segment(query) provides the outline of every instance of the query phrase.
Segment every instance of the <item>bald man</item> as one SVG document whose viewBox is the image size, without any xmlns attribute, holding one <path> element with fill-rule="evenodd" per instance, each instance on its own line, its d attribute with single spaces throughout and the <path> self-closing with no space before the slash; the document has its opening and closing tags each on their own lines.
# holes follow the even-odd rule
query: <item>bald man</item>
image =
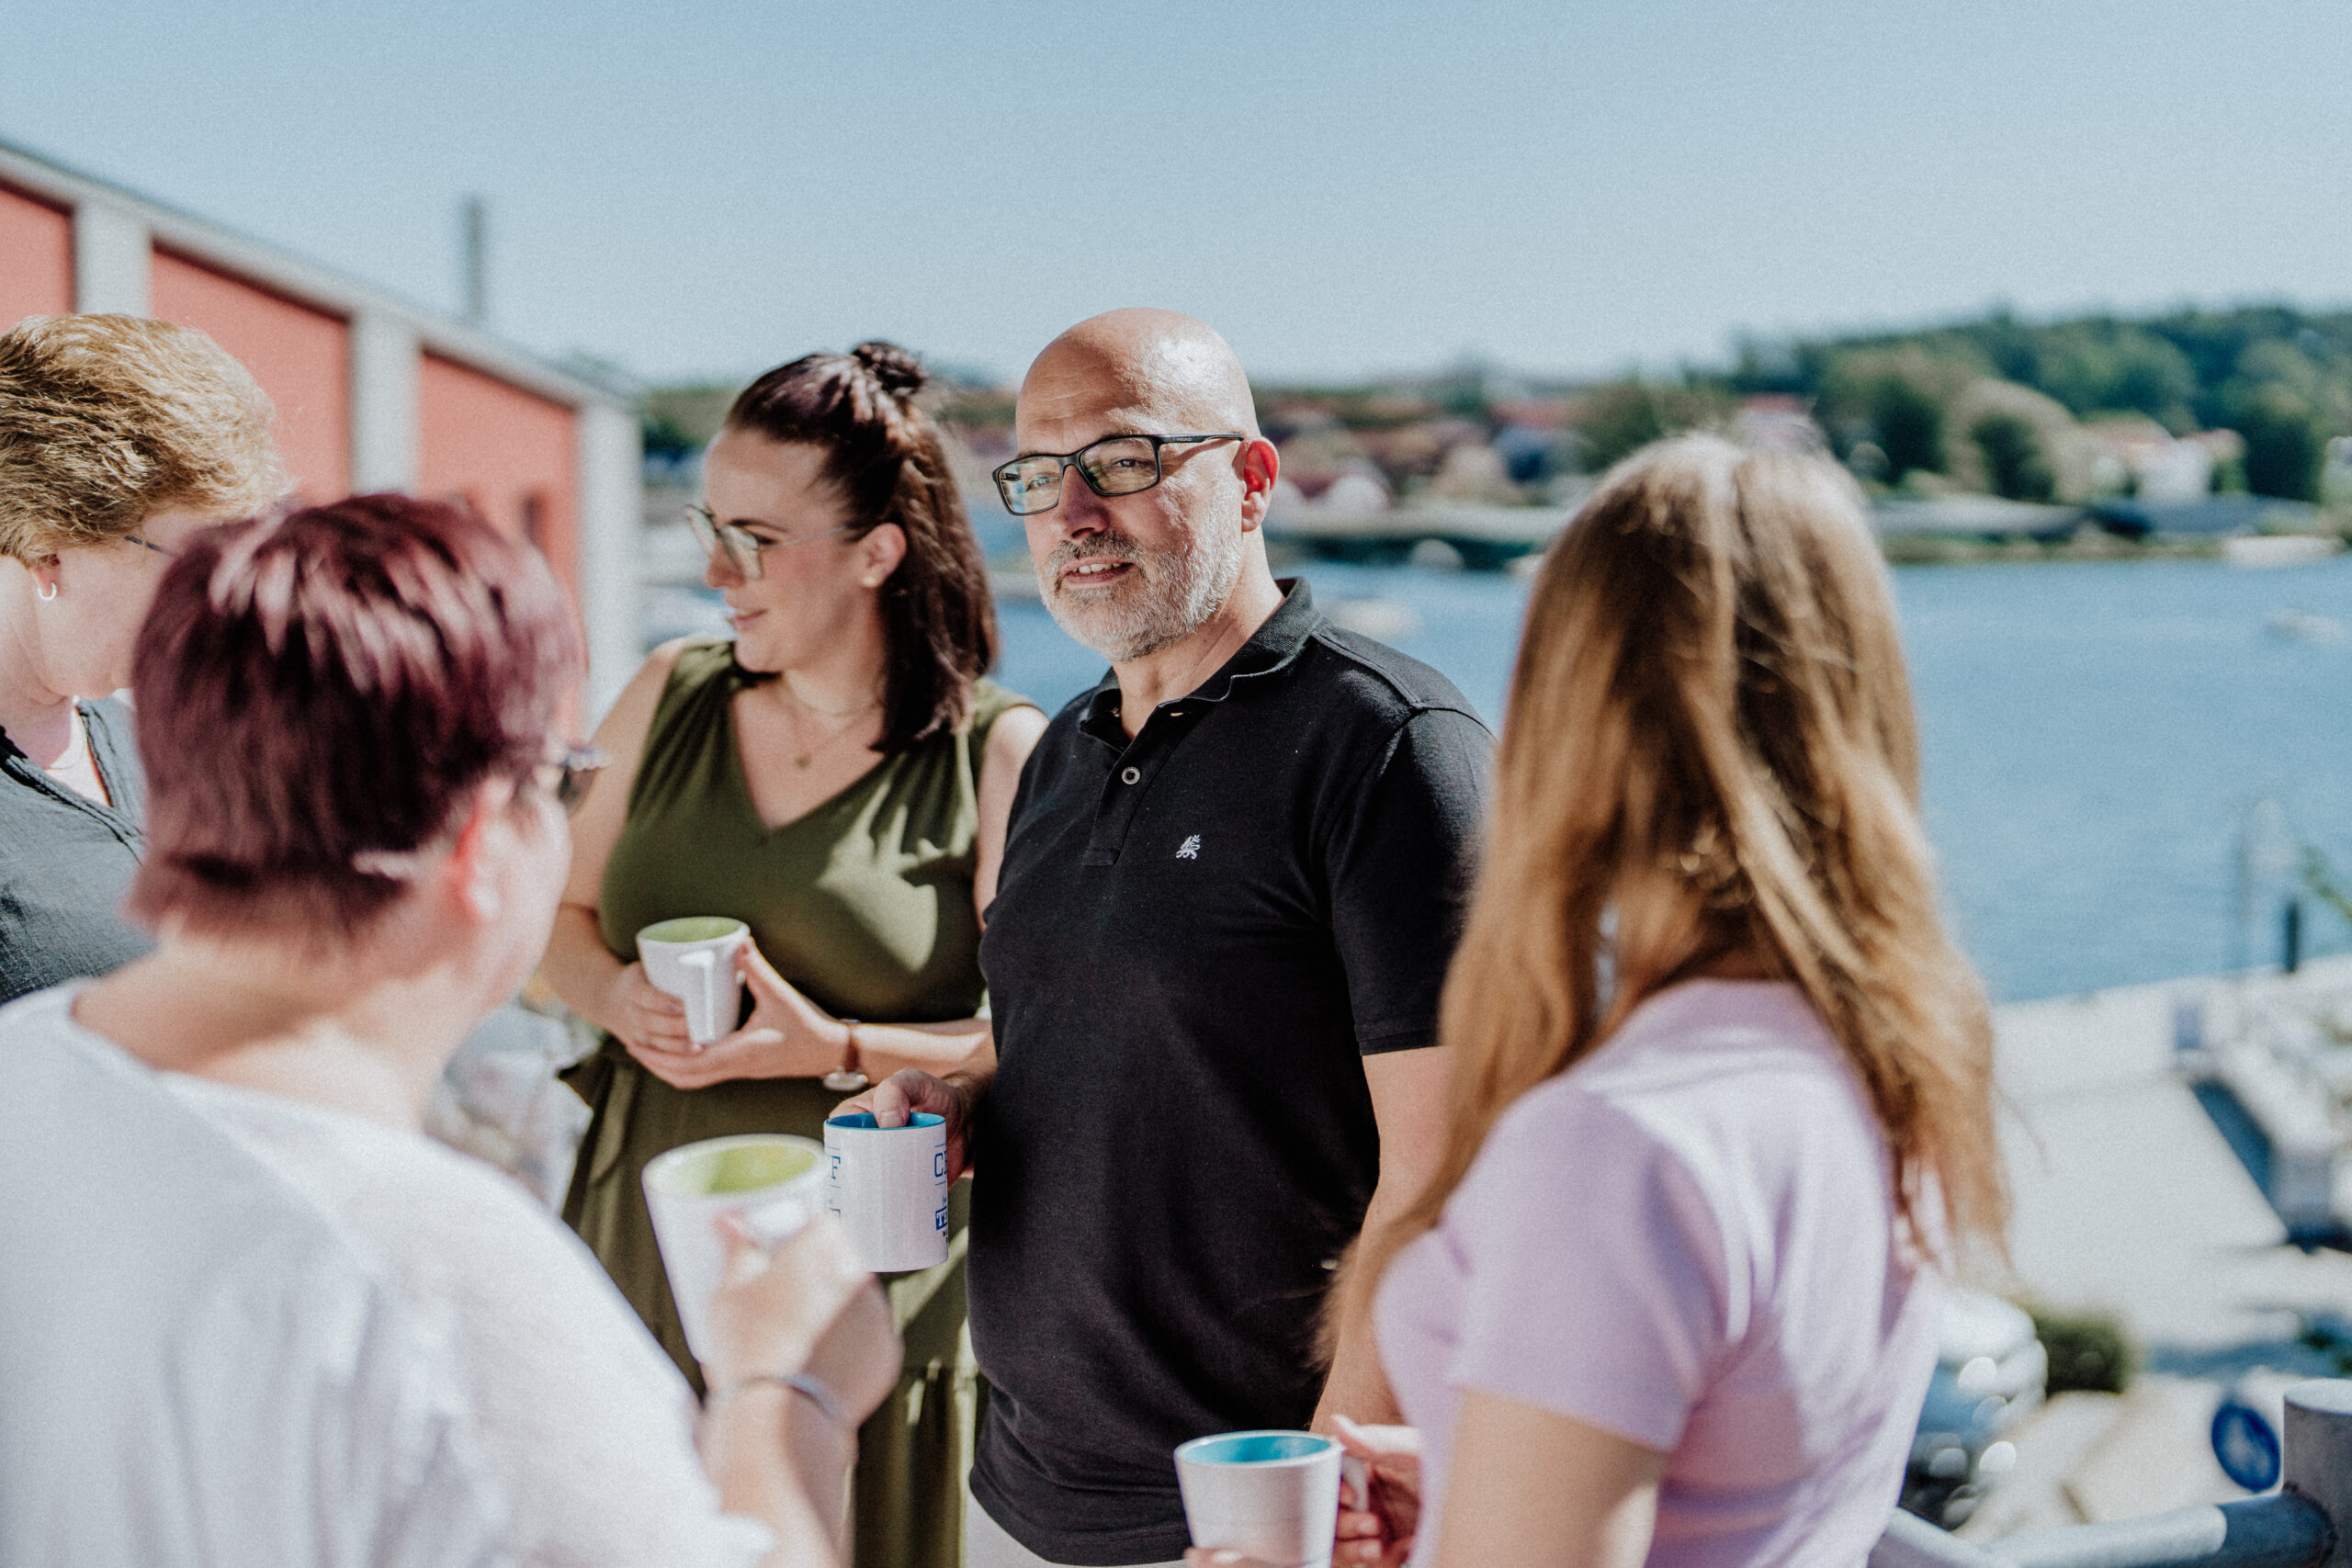
<svg viewBox="0 0 2352 1568">
<path fill-rule="evenodd" d="M 1317 1314 L 1335 1262 L 1363 1223 L 1409 1201 L 1438 1154 L 1445 1070 L 1435 1043 L 1439 991 L 1458 926 L 1491 741 L 1463 696 L 1437 671 L 1323 619 L 1305 584 L 1275 581 L 1261 531 L 1278 469 L 1238 361 L 1216 332 L 1174 312 L 1129 309 L 1079 323 L 1040 354 L 1019 393 L 1016 457 L 995 475 L 1008 507 L 1023 518 L 1046 604 L 1065 631 L 1109 660 L 1110 673 L 1056 717 L 1026 766 L 981 953 L 994 1013 L 995 1043 L 945 1080 L 903 1072 L 869 1097 L 887 1122 L 913 1107 L 948 1116 L 956 1165 L 975 1154 L 968 1280 L 971 1333 L 992 1391 L 971 1474 L 967 1568 L 1173 1562 L 1188 1541 L 1170 1450 L 1212 1431 L 1396 1417 L 1371 1346 L 1343 1341 L 1327 1370 L 1317 1349 Z"/>
</svg>

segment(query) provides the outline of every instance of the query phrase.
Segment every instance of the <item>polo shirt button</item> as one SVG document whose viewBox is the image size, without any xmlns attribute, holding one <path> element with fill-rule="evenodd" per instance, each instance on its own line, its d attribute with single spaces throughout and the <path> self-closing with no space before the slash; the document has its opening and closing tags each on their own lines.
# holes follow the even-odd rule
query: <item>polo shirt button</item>
<svg viewBox="0 0 2352 1568">
<path fill-rule="evenodd" d="M 1133 766 L 1129 766 L 1123 770 L 1121 776 L 1123 782 L 1127 784 L 1132 785 L 1137 783 L 1140 777 L 1139 770 Z"/>
</svg>

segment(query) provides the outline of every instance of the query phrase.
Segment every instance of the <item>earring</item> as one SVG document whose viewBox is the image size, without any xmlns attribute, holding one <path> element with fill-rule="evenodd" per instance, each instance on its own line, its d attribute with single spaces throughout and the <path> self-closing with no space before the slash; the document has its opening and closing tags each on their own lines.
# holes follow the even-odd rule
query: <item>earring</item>
<svg viewBox="0 0 2352 1568">
<path fill-rule="evenodd" d="M 53 602 L 57 596 L 57 585 L 54 581 L 37 589 L 37 596 L 41 603 Z"/>
</svg>

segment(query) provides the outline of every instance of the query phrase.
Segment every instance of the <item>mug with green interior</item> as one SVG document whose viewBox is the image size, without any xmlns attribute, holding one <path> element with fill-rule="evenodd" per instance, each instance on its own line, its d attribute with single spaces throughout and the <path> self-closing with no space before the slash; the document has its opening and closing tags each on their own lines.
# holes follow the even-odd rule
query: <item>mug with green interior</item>
<svg viewBox="0 0 2352 1568">
<path fill-rule="evenodd" d="M 648 1162 L 641 1179 L 661 1255 L 688 1346 L 700 1360 L 711 1359 L 709 1312 L 724 1270 L 725 1247 L 718 1226 L 722 1216 L 736 1215 L 761 1246 L 773 1247 L 795 1233 L 825 1205 L 824 1146 L 810 1139 L 786 1134 L 752 1134 L 706 1140 L 670 1150 Z"/>
<path fill-rule="evenodd" d="M 696 1046 L 711 1043 L 734 1030 L 741 1011 L 742 982 L 736 966 L 736 952 L 749 941 L 748 926 L 740 919 L 718 916 L 685 916 L 656 922 L 639 930 L 636 941 L 645 976 L 655 988 L 682 1000 L 689 1041 Z"/>
</svg>

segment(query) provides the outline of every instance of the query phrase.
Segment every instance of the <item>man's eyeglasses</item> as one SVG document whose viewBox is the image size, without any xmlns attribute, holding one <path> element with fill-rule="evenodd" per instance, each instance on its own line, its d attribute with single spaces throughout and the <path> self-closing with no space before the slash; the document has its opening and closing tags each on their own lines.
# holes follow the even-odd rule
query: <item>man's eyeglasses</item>
<svg viewBox="0 0 2352 1568">
<path fill-rule="evenodd" d="M 609 765 L 610 757 L 594 747 L 573 746 L 546 759 L 538 766 L 537 776 L 560 806 L 569 813 L 578 807 L 600 771 Z"/>
<path fill-rule="evenodd" d="M 1105 437 L 1069 455 L 1033 454 L 1016 457 L 991 471 L 1007 510 L 1019 517 L 1048 512 L 1059 503 L 1064 470 L 1074 466 L 1095 494 L 1105 498 L 1139 492 L 1158 485 L 1163 477 L 1161 448 L 1169 445 L 1250 439 L 1242 434 L 1232 432 L 1182 435 L 1123 434 Z"/>
<path fill-rule="evenodd" d="M 707 556 L 722 557 L 736 572 L 747 580 L 756 581 L 762 578 L 762 554 L 765 549 L 787 547 L 854 529 L 858 525 L 854 523 L 786 539 L 764 538 L 734 523 L 721 521 L 705 506 L 697 504 L 684 508 L 684 521 Z"/>
<path fill-rule="evenodd" d="M 180 551 L 156 545 L 138 534 L 123 535 L 124 541 L 140 546 L 144 549 L 169 558 L 176 558 Z"/>
</svg>

